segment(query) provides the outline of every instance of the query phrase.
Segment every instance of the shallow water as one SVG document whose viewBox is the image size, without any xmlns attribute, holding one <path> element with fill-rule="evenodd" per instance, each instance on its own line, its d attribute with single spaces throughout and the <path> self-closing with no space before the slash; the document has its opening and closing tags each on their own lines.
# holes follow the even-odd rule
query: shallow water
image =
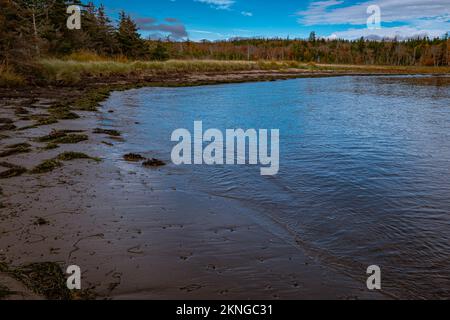
<svg viewBox="0 0 450 320">
<path fill-rule="evenodd" d="M 382 270 L 382 284 L 385 291 L 397 297 L 450 298 L 450 92 L 448 82 L 414 77 L 338 77 L 183 88 L 146 88 L 114 93 L 104 106 L 115 110 L 128 141 L 116 152 L 137 151 L 170 162 L 170 151 L 176 143 L 169 141 L 172 131 L 183 127 L 193 132 L 193 121 L 202 120 L 204 129 L 217 128 L 224 131 L 229 128 L 280 129 L 280 173 L 275 176 L 260 176 L 259 166 L 170 166 L 164 169 L 180 180 L 179 188 L 235 199 L 245 206 L 251 207 L 283 227 L 299 246 L 332 267 L 359 279 L 364 277 L 368 265 L 379 265 Z M 105 119 L 102 125 L 115 127 L 115 122 Z"/>
</svg>

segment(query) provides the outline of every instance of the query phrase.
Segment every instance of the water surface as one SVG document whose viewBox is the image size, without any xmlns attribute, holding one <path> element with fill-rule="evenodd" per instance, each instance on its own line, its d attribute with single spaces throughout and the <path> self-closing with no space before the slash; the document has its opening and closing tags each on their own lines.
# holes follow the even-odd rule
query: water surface
<svg viewBox="0 0 450 320">
<path fill-rule="evenodd" d="M 116 109 L 121 118 L 127 141 L 120 152 L 145 151 L 154 156 L 169 162 L 171 149 L 176 144 L 169 140 L 174 129 L 183 128 L 193 131 L 193 121 L 202 120 L 204 129 L 253 128 L 280 129 L 280 173 L 275 176 L 260 176 L 259 166 L 170 166 L 165 169 L 184 182 L 177 187 L 235 199 L 245 206 L 250 206 L 283 227 L 296 244 L 331 266 L 356 278 L 364 277 L 368 265 L 380 265 L 383 273 L 383 289 L 398 297 L 450 298 L 450 92 L 447 80 L 411 77 L 337 77 L 184 88 L 150 88 L 114 93 L 105 106 Z M 114 123 L 105 120 L 105 125 Z"/>
</svg>

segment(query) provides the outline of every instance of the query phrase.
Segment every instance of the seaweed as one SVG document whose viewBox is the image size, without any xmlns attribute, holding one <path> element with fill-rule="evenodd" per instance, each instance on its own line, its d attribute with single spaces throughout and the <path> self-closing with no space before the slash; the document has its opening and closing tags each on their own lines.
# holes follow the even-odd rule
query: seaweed
<svg viewBox="0 0 450 320">
<path fill-rule="evenodd" d="M 97 106 L 98 108 L 99 103 L 103 101 L 109 97 L 111 89 L 109 87 L 105 87 L 105 88 L 93 90 L 86 95 L 81 98 L 77 99 L 73 104 L 75 109 L 83 111 L 97 111 Z"/>
<path fill-rule="evenodd" d="M 0 118 L 0 123 L 7 124 L 11 124 L 13 123 L 12 119 L 6 118 Z"/>
<path fill-rule="evenodd" d="M 99 158 L 92 157 L 87 155 L 83 153 L 77 152 L 64 152 L 57 156 L 55 159 L 63 161 L 69 161 L 77 159 L 86 159 L 93 160 L 98 162 L 101 161 Z"/>
<path fill-rule="evenodd" d="M 93 130 L 94 135 L 95 134 L 106 134 L 112 136 L 118 137 L 122 135 L 121 134 L 120 132 L 116 130 L 112 130 L 106 129 L 97 128 Z"/>
<path fill-rule="evenodd" d="M 29 111 L 23 107 L 19 107 L 15 108 L 15 114 L 18 115 L 22 115 L 29 114 Z"/>
<path fill-rule="evenodd" d="M 135 162 L 142 161 L 140 160 L 145 160 L 145 157 L 142 156 L 138 154 L 132 153 L 127 153 L 129 154 L 125 154 L 123 157 L 126 161 Z"/>
<path fill-rule="evenodd" d="M 40 217 L 37 217 L 37 218 L 33 224 L 37 226 L 39 226 L 48 225 L 50 222 L 44 218 Z"/>
<path fill-rule="evenodd" d="M 58 119 L 77 119 L 80 117 L 76 113 L 72 112 L 69 107 L 60 105 L 52 105 L 48 110 L 53 118 Z"/>
<path fill-rule="evenodd" d="M 23 167 L 19 166 L 6 162 L 0 162 L 0 166 L 8 169 L 8 170 L 0 172 L 0 179 L 4 179 L 14 177 L 19 176 L 27 172 L 27 169 Z"/>
<path fill-rule="evenodd" d="M 55 143 L 51 142 L 49 144 L 48 142 L 46 146 L 41 149 L 45 150 L 52 150 L 60 147 L 59 146 L 59 145 Z"/>
<path fill-rule="evenodd" d="M 5 286 L 0 284 L 0 300 L 7 298 L 7 297 L 12 295 L 16 293 L 10 290 L 10 289 Z"/>
<path fill-rule="evenodd" d="M 42 118 L 38 119 L 36 125 L 39 126 L 49 125 L 54 124 L 58 122 L 57 119 L 51 116 L 48 116 L 50 117 Z"/>
<path fill-rule="evenodd" d="M 7 150 L 0 152 L 0 157 L 6 157 L 12 155 L 23 153 L 27 153 L 31 151 L 30 146 L 31 148 L 31 145 L 27 143 L 19 143 L 21 144 L 16 144 L 7 146 L 6 148 Z"/>
<path fill-rule="evenodd" d="M 88 140 L 88 136 L 86 135 L 71 134 L 67 134 L 63 137 L 58 138 L 52 141 L 55 143 L 66 144 L 75 144 L 84 141 Z"/>
<path fill-rule="evenodd" d="M 51 300 L 70 300 L 72 296 L 70 290 L 67 288 L 65 275 L 62 270 L 59 264 L 54 262 L 45 262 L 41 263 L 33 263 L 8 270 L 11 275 L 37 294 L 42 295 Z"/>
<path fill-rule="evenodd" d="M 35 167 L 30 171 L 32 174 L 36 174 L 47 173 L 52 171 L 58 168 L 63 166 L 64 165 L 60 162 L 54 159 L 50 159 L 44 161 Z"/>
<path fill-rule="evenodd" d="M 56 144 L 60 143 L 61 144 L 74 144 L 83 141 L 88 140 L 88 136 L 83 134 L 77 134 L 67 133 L 70 131 L 59 131 L 53 130 L 50 134 L 36 139 L 36 141 L 41 142 L 52 142 Z"/>
<path fill-rule="evenodd" d="M 165 166 L 166 164 L 166 163 L 160 160 L 153 158 L 151 159 L 147 159 L 142 165 L 145 167 L 156 167 Z"/>
<path fill-rule="evenodd" d="M 5 124 L 0 126 L 0 131 L 11 131 L 16 129 L 17 127 L 13 124 Z"/>
</svg>

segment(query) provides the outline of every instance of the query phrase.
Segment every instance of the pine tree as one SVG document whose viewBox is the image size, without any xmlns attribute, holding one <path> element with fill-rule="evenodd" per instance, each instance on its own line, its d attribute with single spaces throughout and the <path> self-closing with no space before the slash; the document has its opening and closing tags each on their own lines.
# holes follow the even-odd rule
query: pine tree
<svg viewBox="0 0 450 320">
<path fill-rule="evenodd" d="M 137 27 L 136 25 L 129 15 L 122 11 L 120 14 L 119 25 L 117 32 L 117 38 L 120 52 L 124 55 L 133 58 L 142 58 L 148 55 L 148 49 L 144 40 L 140 36 L 137 31 Z"/>
</svg>

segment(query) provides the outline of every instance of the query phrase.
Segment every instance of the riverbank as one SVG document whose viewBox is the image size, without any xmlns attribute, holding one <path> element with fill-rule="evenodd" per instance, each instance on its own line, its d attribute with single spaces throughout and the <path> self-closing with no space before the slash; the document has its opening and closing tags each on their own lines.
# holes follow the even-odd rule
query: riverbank
<svg viewBox="0 0 450 320">
<path fill-rule="evenodd" d="M 295 239 L 289 239 L 280 228 L 251 210 L 243 207 L 231 199 L 213 198 L 177 190 L 177 181 L 170 176 L 171 166 L 155 170 L 144 169 L 137 163 L 128 163 L 115 150 L 114 145 L 126 142 L 126 132 L 103 131 L 102 120 L 106 114 L 116 118 L 117 110 L 98 107 L 111 91 L 143 86 L 182 86 L 251 81 L 269 81 L 288 78 L 353 74 L 298 70 L 282 71 L 251 71 L 177 74 L 172 76 L 134 77 L 126 78 L 113 76 L 78 85 L 58 87 L 34 87 L 1 90 L 1 167 L 1 244 L 2 278 L 14 278 L 36 292 L 36 297 L 75 298 L 61 288 L 61 273 L 56 284 L 41 286 L 43 277 L 48 278 L 50 268 L 41 268 L 50 261 L 63 269 L 71 264 L 78 264 L 83 270 L 83 288 L 88 290 L 80 297 L 145 298 L 331 298 L 380 298 L 385 296 L 366 292 L 364 279 L 354 279 L 331 269 L 295 246 Z"/>
</svg>

